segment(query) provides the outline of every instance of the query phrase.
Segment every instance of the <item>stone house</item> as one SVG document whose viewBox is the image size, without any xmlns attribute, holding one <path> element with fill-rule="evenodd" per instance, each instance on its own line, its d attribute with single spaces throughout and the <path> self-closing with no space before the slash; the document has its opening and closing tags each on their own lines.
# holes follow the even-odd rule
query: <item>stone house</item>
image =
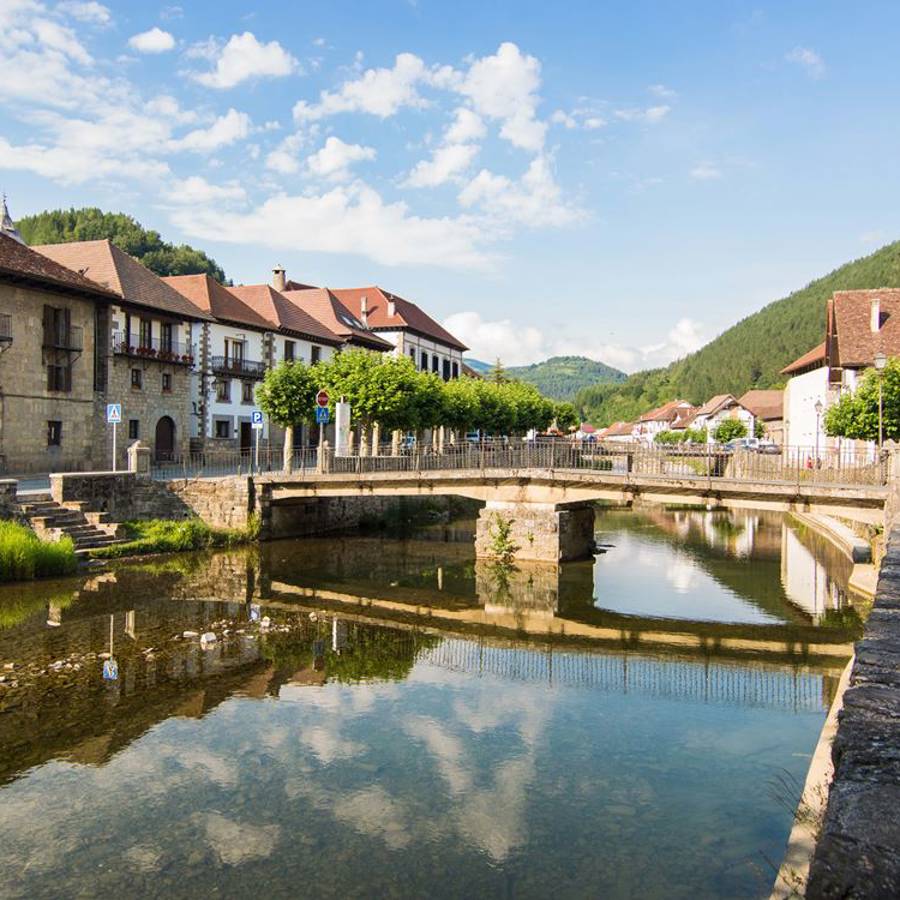
<svg viewBox="0 0 900 900">
<path fill-rule="evenodd" d="M 786 443 L 796 446 L 832 447 L 857 445 L 862 449 L 867 443 L 828 438 L 824 432 L 824 411 L 845 393 L 854 391 L 866 369 L 871 368 L 878 352 L 890 357 L 900 356 L 900 289 L 836 291 L 827 302 L 825 340 L 781 371 L 790 377 L 784 392 L 784 422 Z M 823 412 L 815 410 L 817 402 Z M 874 442 L 868 448 L 874 450 Z"/>
<path fill-rule="evenodd" d="M 97 440 L 95 406 L 106 398 L 103 376 L 108 363 L 109 305 L 117 300 L 114 294 L 94 282 L 25 246 L 9 221 L 4 202 L 2 211 L 4 226 L 0 231 L 0 471 L 11 474 L 97 468 L 110 465 Z"/>
<path fill-rule="evenodd" d="M 38 246 L 34 250 L 113 292 L 117 299 L 109 308 L 110 353 L 108 366 L 98 377 L 108 402 L 121 402 L 123 423 L 118 440 L 118 464 L 125 466 L 127 445 L 137 439 L 149 446 L 156 461 L 177 460 L 188 453 L 193 419 L 201 415 L 192 393 L 192 374 L 197 363 L 198 349 L 192 341 L 193 323 L 209 323 L 210 317 L 155 274 L 108 240 L 100 240 Z M 105 456 L 111 457 L 111 430 L 103 425 Z M 97 409 L 96 417 L 102 425 L 102 412 Z"/>
<path fill-rule="evenodd" d="M 272 364 L 277 326 L 241 300 L 230 290 L 206 274 L 167 277 L 162 279 L 195 305 L 212 317 L 211 323 L 195 322 L 192 326 L 192 343 L 198 347 L 198 360 L 193 373 L 193 398 L 197 405 L 199 415 L 193 417 L 191 437 L 197 446 L 251 451 L 254 438 L 250 414 L 255 406 L 255 390 Z M 260 439 L 269 440 L 269 423 L 265 422 Z"/>
</svg>

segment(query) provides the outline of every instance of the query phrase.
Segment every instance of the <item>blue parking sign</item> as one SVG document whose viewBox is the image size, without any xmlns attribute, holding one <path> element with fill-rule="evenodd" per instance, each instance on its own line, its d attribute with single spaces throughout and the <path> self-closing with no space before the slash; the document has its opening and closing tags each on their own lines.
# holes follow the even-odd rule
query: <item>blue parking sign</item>
<svg viewBox="0 0 900 900">
<path fill-rule="evenodd" d="M 251 424 L 254 429 L 263 429 L 264 420 L 263 411 L 254 409 L 251 413 Z"/>
</svg>

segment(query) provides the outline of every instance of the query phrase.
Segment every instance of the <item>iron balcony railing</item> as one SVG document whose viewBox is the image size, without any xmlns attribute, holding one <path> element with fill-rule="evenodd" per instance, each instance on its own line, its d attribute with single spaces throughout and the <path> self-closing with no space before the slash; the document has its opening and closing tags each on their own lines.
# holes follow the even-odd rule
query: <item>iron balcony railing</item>
<svg viewBox="0 0 900 900">
<path fill-rule="evenodd" d="M 45 322 L 43 332 L 43 348 L 50 349 L 79 352 L 83 351 L 83 328 L 79 326 L 63 326 Z"/>
<path fill-rule="evenodd" d="M 157 338 L 146 339 L 141 340 L 138 336 L 133 334 L 128 336 L 121 332 L 115 332 L 113 336 L 113 353 L 138 358 L 190 366 L 194 365 L 195 355 L 193 346 L 186 343 L 174 341 L 162 341 Z"/>
<path fill-rule="evenodd" d="M 13 339 L 12 330 L 12 318 L 10 314 L 0 314 L 0 344 L 11 344 Z"/>
<path fill-rule="evenodd" d="M 212 369 L 214 373 L 256 378 L 260 379 L 264 377 L 266 370 L 266 366 L 264 362 L 225 356 L 212 356 Z"/>
</svg>

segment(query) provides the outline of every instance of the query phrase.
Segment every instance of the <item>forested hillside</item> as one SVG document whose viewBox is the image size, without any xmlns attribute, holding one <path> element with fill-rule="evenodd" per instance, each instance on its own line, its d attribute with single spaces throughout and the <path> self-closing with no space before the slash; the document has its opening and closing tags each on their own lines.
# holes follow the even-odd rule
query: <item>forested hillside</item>
<svg viewBox="0 0 900 900">
<path fill-rule="evenodd" d="M 835 290 L 889 287 L 900 287 L 900 242 L 894 242 L 870 255 L 847 264 L 744 319 L 696 352 L 664 368 L 636 373 L 619 385 L 599 385 L 579 391 L 576 402 L 584 411 L 586 419 L 601 426 L 619 420 L 631 420 L 641 413 L 668 400 L 682 398 L 698 405 L 718 393 L 741 394 L 751 388 L 770 388 L 783 384 L 782 367 L 824 340 L 825 302 Z"/>
<path fill-rule="evenodd" d="M 600 383 L 621 383 L 628 377 L 622 372 L 603 363 L 580 356 L 559 356 L 532 365 L 507 368 L 506 373 L 508 377 L 532 384 L 544 395 L 557 400 L 568 401 L 574 400 L 579 391 L 589 386 Z"/>
<path fill-rule="evenodd" d="M 158 232 L 146 229 L 131 217 L 121 213 L 108 213 L 96 208 L 47 211 L 17 220 L 16 225 L 27 244 L 33 245 L 108 239 L 123 250 L 138 259 L 152 271 L 161 276 L 206 273 L 224 283 L 226 275 L 217 263 L 203 252 L 185 244 L 175 245 L 162 240 Z"/>
</svg>

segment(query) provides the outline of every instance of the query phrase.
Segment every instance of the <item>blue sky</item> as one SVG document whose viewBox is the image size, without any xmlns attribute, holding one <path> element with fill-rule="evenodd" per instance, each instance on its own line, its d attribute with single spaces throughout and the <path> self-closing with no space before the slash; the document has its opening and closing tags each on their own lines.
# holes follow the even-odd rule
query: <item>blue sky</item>
<svg viewBox="0 0 900 900">
<path fill-rule="evenodd" d="M 900 10 L 896 3 L 691 3 L 371 2 L 366 3 L 230 2 L 150 3 L 2 0 L 0 14 L 0 180 L 15 216 L 58 207 L 89 205 L 128 212 L 167 238 L 207 249 L 237 282 L 259 282 L 279 262 L 298 280 L 338 287 L 376 283 L 417 301 L 470 344 L 475 355 L 519 364 L 563 352 L 583 353 L 630 371 L 680 356 L 771 300 L 900 236 L 900 182 L 895 171 L 900 80 L 894 57 Z"/>
</svg>

